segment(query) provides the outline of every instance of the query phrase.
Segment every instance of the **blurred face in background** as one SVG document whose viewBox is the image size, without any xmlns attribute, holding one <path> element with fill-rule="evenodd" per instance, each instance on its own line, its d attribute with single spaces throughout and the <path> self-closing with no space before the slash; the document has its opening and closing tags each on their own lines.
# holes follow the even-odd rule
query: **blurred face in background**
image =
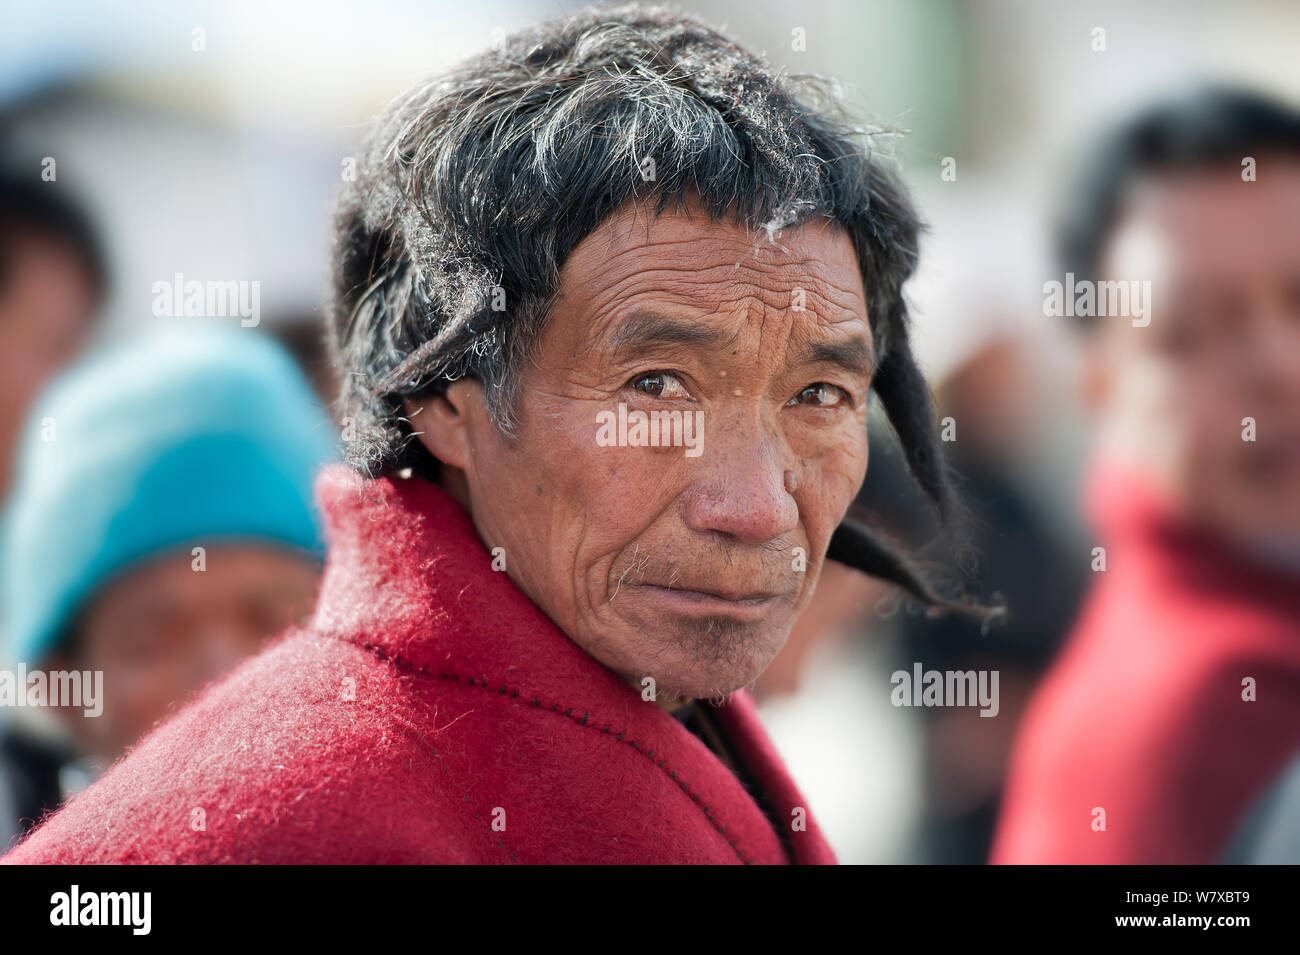
<svg viewBox="0 0 1300 955">
<path fill-rule="evenodd" d="M 5 274 L 0 279 L 0 498 L 6 493 L 11 476 L 12 458 L 28 409 L 45 382 L 77 354 L 88 335 L 92 317 L 98 303 L 98 292 L 78 252 L 66 243 L 31 232 L 9 235 L 4 241 Z"/>
<path fill-rule="evenodd" d="M 189 551 L 160 558 L 131 569 L 98 592 L 82 613 L 74 657 L 46 667 L 103 671 L 103 714 L 89 719 L 76 707 L 63 712 L 86 751 L 108 762 L 117 757 L 176 706 L 262 648 L 268 640 L 304 618 L 314 608 L 320 568 L 312 561 L 280 548 L 252 546 L 208 547 L 205 570 L 195 571 Z"/>
<path fill-rule="evenodd" d="M 1280 155 L 1258 155 L 1258 182 L 1242 182 L 1240 165 L 1230 164 L 1161 175 L 1136 184 L 1104 252 L 1101 279 L 1152 280 L 1151 322 L 1136 328 L 1128 318 L 1102 318 L 1090 373 L 1092 396 L 1101 409 L 1105 453 L 1140 464 L 1187 519 L 1231 537 L 1300 545 L 1300 158 Z M 1243 440 L 1243 418 L 1255 419 L 1255 441 Z"/>
</svg>

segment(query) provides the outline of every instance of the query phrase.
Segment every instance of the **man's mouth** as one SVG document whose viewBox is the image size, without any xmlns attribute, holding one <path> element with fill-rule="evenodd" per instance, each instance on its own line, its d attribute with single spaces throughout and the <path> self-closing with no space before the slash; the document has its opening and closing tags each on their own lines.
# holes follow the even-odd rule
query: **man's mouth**
<svg viewBox="0 0 1300 955">
<path fill-rule="evenodd" d="M 785 591 L 755 590 L 751 588 L 733 588 L 682 586 L 675 583 L 671 586 L 639 582 L 634 588 L 646 597 L 668 609 L 681 613 L 707 615 L 724 615 L 758 619 L 791 595 Z"/>
</svg>

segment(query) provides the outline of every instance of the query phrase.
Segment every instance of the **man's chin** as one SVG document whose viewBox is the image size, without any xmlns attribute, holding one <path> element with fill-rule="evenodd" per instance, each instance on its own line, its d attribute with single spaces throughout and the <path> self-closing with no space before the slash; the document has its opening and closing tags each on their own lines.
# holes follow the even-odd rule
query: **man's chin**
<svg viewBox="0 0 1300 955">
<path fill-rule="evenodd" d="M 660 653 L 634 682 L 644 688 L 643 677 L 654 679 L 656 699 L 661 702 L 685 699 L 721 700 L 735 691 L 753 684 L 767 667 L 784 641 L 777 641 L 774 647 L 769 643 L 770 633 L 753 634 L 756 639 L 729 647 L 699 647 L 696 652 L 675 648 L 672 654 Z"/>
</svg>

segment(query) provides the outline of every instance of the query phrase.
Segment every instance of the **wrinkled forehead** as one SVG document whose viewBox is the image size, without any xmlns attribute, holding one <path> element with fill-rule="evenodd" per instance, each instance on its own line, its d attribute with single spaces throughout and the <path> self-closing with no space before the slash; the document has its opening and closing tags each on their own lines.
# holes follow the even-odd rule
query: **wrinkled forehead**
<svg viewBox="0 0 1300 955">
<path fill-rule="evenodd" d="M 649 297 L 703 314 L 724 310 L 743 300 L 767 310 L 790 313 L 828 322 L 867 321 L 866 295 L 858 260 L 848 233 L 836 222 L 820 219 L 778 230 L 748 228 L 730 219 L 712 219 L 697 207 L 668 208 L 658 215 L 644 205 L 628 205 L 613 214 L 573 249 L 560 274 L 560 296 L 573 308 L 586 311 L 592 319 Z"/>
</svg>

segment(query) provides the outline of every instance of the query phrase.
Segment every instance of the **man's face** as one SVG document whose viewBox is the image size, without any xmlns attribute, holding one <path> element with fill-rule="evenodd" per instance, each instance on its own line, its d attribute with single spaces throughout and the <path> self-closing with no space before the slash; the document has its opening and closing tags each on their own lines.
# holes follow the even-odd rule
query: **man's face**
<svg viewBox="0 0 1300 955">
<path fill-rule="evenodd" d="M 813 592 L 828 541 L 864 479 L 867 463 L 866 413 L 873 357 L 863 284 L 850 240 L 844 232 L 821 222 L 786 231 L 774 243 L 727 222 L 710 222 L 702 212 L 652 214 L 629 206 L 611 217 L 576 248 L 562 268 L 560 295 L 523 377 L 517 438 L 507 442 L 489 422 L 476 383 L 456 386 L 474 393 L 466 420 L 468 458 L 465 475 L 474 522 L 488 547 L 505 547 L 508 574 L 570 637 L 598 660 L 636 684 L 651 676 L 659 699 L 724 695 L 754 680 L 778 651 Z M 600 441 L 602 414 L 617 417 L 620 402 L 628 412 L 697 412 L 703 441 L 694 455 L 684 446 L 607 446 L 617 427 Z"/>
<path fill-rule="evenodd" d="M 110 761 L 145 734 L 157 722 L 204 685 L 220 677 L 260 649 L 267 640 L 308 615 L 314 606 L 320 568 L 309 560 L 275 547 L 229 546 L 207 548 L 204 570 L 196 570 L 189 551 L 156 559 L 130 570 L 106 586 L 88 605 L 80 621 L 80 658 L 58 664 L 62 667 L 104 672 L 103 713 L 91 719 L 75 708 L 65 713 L 87 750 Z"/>
<path fill-rule="evenodd" d="M 1242 182 L 1238 166 L 1215 167 L 1156 178 L 1135 189 L 1125 215 L 1108 244 L 1103 278 L 1153 280 L 1151 325 L 1134 328 L 1126 319 L 1106 318 L 1096 357 L 1104 370 L 1108 435 L 1114 450 L 1139 459 L 1189 519 L 1234 537 L 1300 542 L 1300 227 L 1300 160 L 1266 155 L 1258 157 L 1258 182 Z M 1255 420 L 1255 441 L 1243 440 L 1244 418 Z"/>
</svg>

